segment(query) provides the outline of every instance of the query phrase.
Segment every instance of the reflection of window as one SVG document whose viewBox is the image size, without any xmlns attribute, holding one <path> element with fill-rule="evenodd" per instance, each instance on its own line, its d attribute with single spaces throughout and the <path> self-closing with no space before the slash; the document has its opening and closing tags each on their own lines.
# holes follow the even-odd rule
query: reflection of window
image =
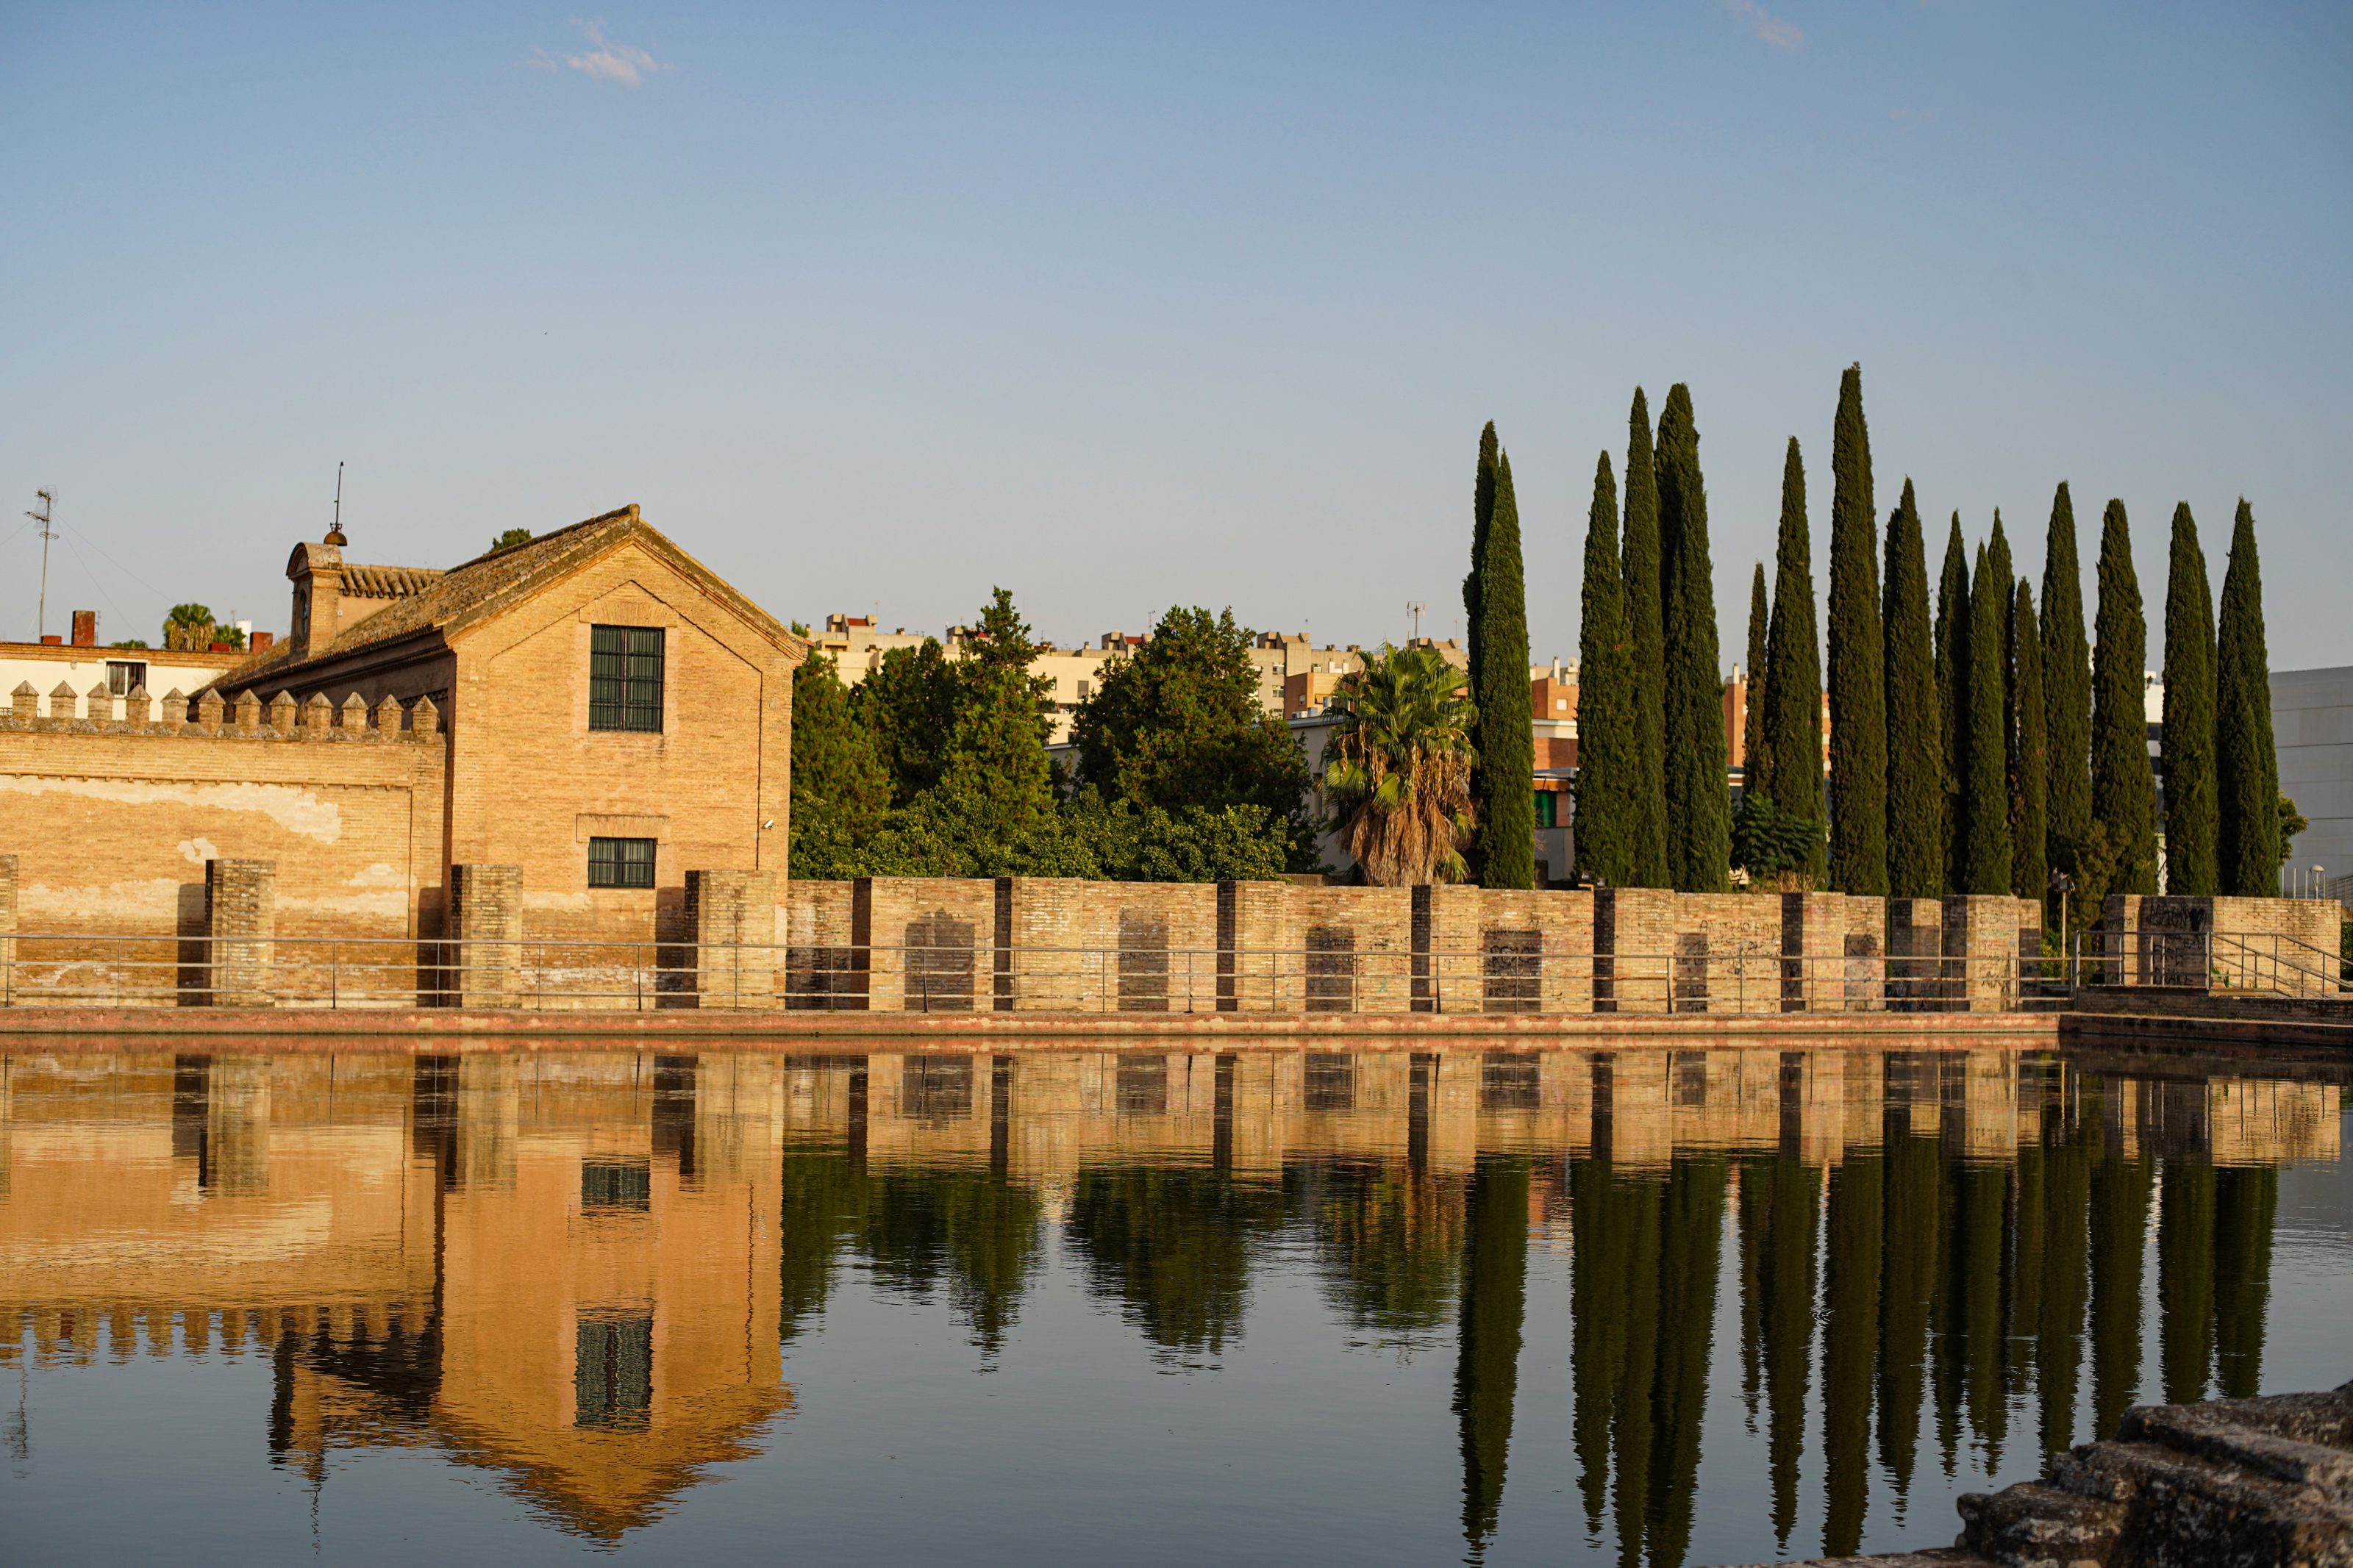
<svg viewBox="0 0 2353 1568">
<path fill-rule="evenodd" d="M 142 661 L 110 660 L 106 663 L 108 689 L 112 697 L 126 697 L 134 689 L 145 686 L 147 667 Z"/>
<path fill-rule="evenodd" d="M 591 731 L 661 731 L 664 673 L 664 628 L 595 625 L 592 628 L 589 722 Z"/>
<path fill-rule="evenodd" d="M 649 1163 L 644 1160 L 593 1159 L 584 1162 L 581 1173 L 581 1205 L 584 1211 L 644 1211 L 649 1207 Z"/>
<path fill-rule="evenodd" d="M 588 885 L 593 888 L 650 888 L 655 887 L 656 839 L 645 838 L 592 837 L 589 842 Z"/>
<path fill-rule="evenodd" d="M 646 1426 L 651 1394 L 651 1312 L 641 1311 L 620 1315 L 583 1315 L 576 1327 L 575 1421 L 576 1426 L 639 1431 Z"/>
</svg>

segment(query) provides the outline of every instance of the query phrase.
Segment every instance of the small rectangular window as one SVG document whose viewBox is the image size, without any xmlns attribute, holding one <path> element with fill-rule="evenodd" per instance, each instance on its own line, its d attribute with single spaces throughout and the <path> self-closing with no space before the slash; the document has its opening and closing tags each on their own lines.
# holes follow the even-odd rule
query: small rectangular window
<svg viewBox="0 0 2353 1568">
<path fill-rule="evenodd" d="M 1534 808 L 1535 826 L 1540 828 L 1551 828 L 1558 826 L 1556 797 L 1553 792 L 1539 791 L 1534 795 Z"/>
<path fill-rule="evenodd" d="M 645 838 L 592 837 L 589 842 L 588 885 L 593 888 L 651 888 L 655 887 L 656 839 Z"/>
<path fill-rule="evenodd" d="M 106 665 L 109 691 L 113 697 L 126 697 L 133 690 L 144 686 L 147 666 L 143 661 L 109 660 Z"/>
<path fill-rule="evenodd" d="M 661 732 L 666 637 L 664 628 L 593 625 L 589 723 L 591 731 Z"/>
</svg>

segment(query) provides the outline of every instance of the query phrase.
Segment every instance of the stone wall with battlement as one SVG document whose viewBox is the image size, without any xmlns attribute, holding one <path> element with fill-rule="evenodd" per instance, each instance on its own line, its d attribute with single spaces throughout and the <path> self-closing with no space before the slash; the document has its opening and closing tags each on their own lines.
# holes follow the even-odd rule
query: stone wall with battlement
<svg viewBox="0 0 2353 1568">
<path fill-rule="evenodd" d="M 429 703 L 364 705 L 202 699 L 111 699 L 100 689 L 75 706 L 69 692 L 51 695 L 52 716 L 37 714 L 22 687 L 0 713 L 0 856 L 13 859 L 14 957 L 21 970 L 43 963 L 76 965 L 90 994 L 188 991 L 187 969 L 205 961 L 184 949 L 207 930 L 206 867 L 216 860 L 271 862 L 274 937 L 385 941 L 415 990 L 416 939 L 440 935 L 447 752 L 437 712 Z M 48 935 L 143 939 L 136 942 L 43 942 Z"/>
</svg>

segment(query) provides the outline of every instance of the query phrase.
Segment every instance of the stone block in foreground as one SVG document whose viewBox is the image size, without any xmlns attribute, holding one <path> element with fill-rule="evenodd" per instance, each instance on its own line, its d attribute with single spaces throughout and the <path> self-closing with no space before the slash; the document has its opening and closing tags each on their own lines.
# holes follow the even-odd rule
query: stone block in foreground
<svg viewBox="0 0 2353 1568">
<path fill-rule="evenodd" d="M 2353 1382 L 2333 1391 L 2133 1409 L 2125 1414 L 2115 1440 L 2082 1445 L 2052 1461 L 2044 1479 L 1958 1500 L 1965 1528 L 1954 1548 L 1881 1556 L 1812 1560 L 1809 1568 L 1871 1564 L 1874 1568 L 2319 1568 L 2353 1567 Z"/>
</svg>

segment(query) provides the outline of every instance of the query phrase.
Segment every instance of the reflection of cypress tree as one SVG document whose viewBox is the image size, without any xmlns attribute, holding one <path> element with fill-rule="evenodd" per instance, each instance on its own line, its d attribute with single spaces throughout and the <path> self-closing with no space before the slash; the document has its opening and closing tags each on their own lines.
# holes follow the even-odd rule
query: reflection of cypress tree
<svg viewBox="0 0 2353 1568">
<path fill-rule="evenodd" d="M 2142 1249 L 2151 1182 L 2147 1162 L 2111 1155 L 2093 1167 L 2089 1183 L 2090 1321 L 2093 1342 L 2093 1436 L 2112 1437 L 2119 1419 L 2137 1396 L 2141 1352 Z"/>
<path fill-rule="evenodd" d="M 2005 1398 L 2023 1395 L 2034 1370 L 2033 1353 L 2042 1313 L 2048 1207 L 2046 1193 L 2047 1157 L 2039 1142 L 2021 1146 L 2010 1170 L 2008 1320 L 2005 1333 Z"/>
<path fill-rule="evenodd" d="M 1429 1334 L 1445 1323 L 1459 1280 L 1461 1221 L 1460 1190 L 1371 1161 L 1348 1161 L 1315 1173 L 1313 1187 L 1301 1194 L 1311 1214 L 1326 1296 L 1353 1328 L 1409 1342 Z"/>
<path fill-rule="evenodd" d="M 2273 1235 L 2278 1198 L 2278 1172 L 2269 1166 L 2258 1168 L 2229 1167 L 2217 1172 L 2214 1254 L 2216 1282 L 2217 1379 L 2222 1396 L 2250 1398 L 2260 1392 Z"/>
<path fill-rule="evenodd" d="M 1828 1200 L 1828 1253 L 1824 1297 L 1824 1386 L 1822 1436 L 1827 1494 L 1823 1552 L 1833 1557 L 1859 1552 L 1866 1500 L 1873 1369 L 1878 1349 L 1884 1174 L 1881 1156 L 1851 1154 L 1831 1172 Z"/>
<path fill-rule="evenodd" d="M 1571 1256 L 1573 1428 L 1588 1531 L 1599 1536 L 1609 1489 L 1612 1434 L 1620 1432 L 1631 1402 L 1629 1349 L 1638 1313 L 1630 1296 L 1642 1277 L 1655 1280 L 1655 1205 L 1651 1205 L 1647 1228 L 1627 1184 L 1612 1175 L 1608 1162 L 1586 1158 L 1572 1161 L 1569 1174 L 1570 1198 L 1576 1244 Z M 1621 1497 L 1620 1534 L 1639 1542 L 1639 1525 L 1629 1532 Z M 1638 1255 L 1650 1259 L 1647 1277 L 1637 1264 Z M 1647 1363 L 1641 1403 L 1647 1405 Z"/>
<path fill-rule="evenodd" d="M 1796 1517 L 1798 1469 L 1804 1439 L 1804 1411 L 1810 1378 L 1817 1265 L 1817 1204 L 1821 1186 L 1819 1168 L 1781 1158 L 1771 1166 L 1770 1240 L 1764 1249 L 1764 1364 L 1768 1410 L 1768 1447 L 1777 1550 L 1786 1549 Z"/>
<path fill-rule="evenodd" d="M 1959 1247 L 1955 1254 L 1961 1271 L 1961 1321 L 1965 1384 L 1969 1426 L 1984 1447 L 1988 1470 L 1998 1468 L 2007 1426 L 2004 1391 L 2005 1329 L 2003 1301 L 2007 1279 L 2004 1244 L 2008 1219 L 2009 1173 L 1997 1164 L 1973 1163 L 1962 1165 L 1959 1182 Z"/>
<path fill-rule="evenodd" d="M 1885 1260 L 1883 1291 L 1879 1383 L 1879 1457 L 1894 1479 L 1899 1497 L 1907 1494 L 1913 1474 L 1921 1415 L 1929 1305 L 1935 1287 L 1940 1228 L 1938 1154 L 1933 1139 L 1911 1136 L 1901 1125 L 1891 1129 L 1886 1146 Z"/>
<path fill-rule="evenodd" d="M 1652 1398 L 1657 1458 L 1651 1468 L 1646 1536 L 1647 1555 L 1653 1568 L 1677 1568 L 1688 1552 L 1696 1489 L 1724 1211 L 1726 1166 L 1721 1158 L 1678 1158 L 1671 1168 L 1662 1210 L 1658 1299 L 1658 1360 Z"/>
<path fill-rule="evenodd" d="M 2215 1171 L 2208 1161 L 2193 1158 L 2167 1160 L 2159 1198 L 2158 1251 L 2160 1353 L 2163 1396 L 2167 1403 L 2194 1403 L 2204 1396 L 2214 1344 L 2214 1295 Z"/>
<path fill-rule="evenodd" d="M 1766 1282 L 1774 1189 L 1770 1177 L 1772 1160 L 1757 1159 L 1739 1162 L 1736 1216 L 1740 1295 L 1742 1393 L 1749 1434 L 1755 1433 L 1762 1384 Z"/>
<path fill-rule="evenodd" d="M 1641 1563 L 1643 1544 L 1651 1531 L 1653 1483 L 1659 1437 L 1654 1388 L 1662 1338 L 1660 1260 L 1664 1229 L 1664 1188 L 1653 1182 L 1620 1182 L 1618 1194 L 1630 1233 L 1625 1300 L 1627 1321 L 1625 1381 L 1618 1394 L 1613 1511 L 1619 1538 L 1620 1568 L 1633 1568 Z"/>
<path fill-rule="evenodd" d="M 1071 1239 L 1090 1268 L 1090 1286 L 1098 1295 L 1122 1302 L 1126 1316 L 1155 1346 L 1183 1355 L 1216 1355 L 1240 1329 L 1251 1240 L 1281 1225 L 1281 1193 L 1232 1181 L 1206 1169 L 1084 1169 L 1078 1179 L 1068 1227 Z"/>
<path fill-rule="evenodd" d="M 2044 1268 L 2035 1352 L 2041 1405 L 2040 1442 L 2045 1456 L 2061 1453 L 2074 1442 L 2075 1399 L 2086 1297 L 2088 1237 L 2086 1227 L 2090 1157 L 2080 1126 L 2047 1146 L 2043 1187 L 2047 1219 L 2042 1254 Z"/>
<path fill-rule="evenodd" d="M 1454 1408 L 1460 1418 L 1463 1477 L 1464 1534 L 1475 1562 L 1497 1526 L 1508 1458 L 1525 1309 L 1529 1173 L 1524 1162 L 1508 1157 L 1481 1157 L 1471 1181 L 1465 1216 L 1465 1268 L 1461 1299 L 1459 1351 Z"/>
<path fill-rule="evenodd" d="M 790 1342 L 822 1311 L 829 1292 L 836 1258 L 849 1231 L 860 1179 L 853 1175 L 850 1158 L 843 1147 L 786 1147 L 781 1162 L 780 1246 L 780 1340 Z"/>
</svg>

